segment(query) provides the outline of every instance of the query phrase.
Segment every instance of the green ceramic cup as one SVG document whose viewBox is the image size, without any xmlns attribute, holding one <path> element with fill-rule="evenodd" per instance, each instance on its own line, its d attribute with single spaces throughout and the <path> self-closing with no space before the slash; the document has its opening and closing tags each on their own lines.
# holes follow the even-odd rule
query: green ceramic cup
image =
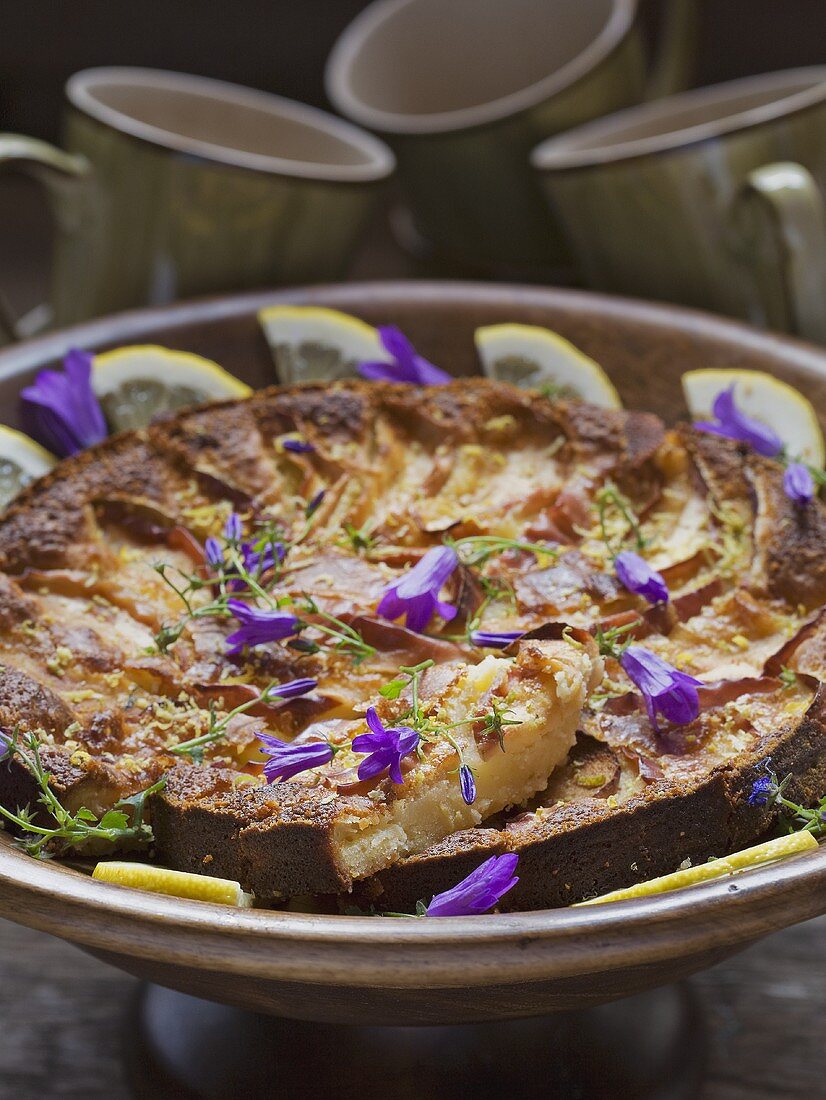
<svg viewBox="0 0 826 1100">
<path fill-rule="evenodd" d="M 0 135 L 0 164 L 25 169 L 45 185 L 53 206 L 57 234 L 51 307 L 54 322 L 61 325 L 119 309 L 238 288 L 331 280 L 341 275 L 381 183 L 394 171 L 394 156 L 381 141 L 330 114 L 265 93 L 201 77 L 136 68 L 101 68 L 78 73 L 67 82 L 66 151 L 15 134 Z M 7 316 L 5 329 L 16 327 Z"/>
<path fill-rule="evenodd" d="M 692 49 L 695 0 L 669 0 L 657 61 L 647 73 L 637 22 L 637 0 L 376 0 L 352 22 L 337 41 L 326 66 L 328 96 L 342 114 L 386 138 L 397 156 L 400 180 L 412 218 L 404 243 L 444 260 L 458 270 L 541 275 L 568 266 L 567 251 L 549 216 L 527 160 L 531 149 L 541 139 L 656 94 L 684 87 Z"/>
<path fill-rule="evenodd" d="M 826 342 L 826 209 L 822 192 L 826 185 L 826 67 L 813 67 L 763 75 L 701 89 L 617 113 L 540 144 L 531 156 L 554 214 L 561 220 L 584 280 L 592 287 L 701 307 L 740 317 L 754 323 Z"/>
</svg>

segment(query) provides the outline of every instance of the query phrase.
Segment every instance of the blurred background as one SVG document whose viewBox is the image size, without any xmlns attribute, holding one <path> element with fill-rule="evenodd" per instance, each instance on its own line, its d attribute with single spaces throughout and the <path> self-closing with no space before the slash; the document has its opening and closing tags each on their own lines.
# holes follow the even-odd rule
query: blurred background
<svg viewBox="0 0 826 1100">
<path fill-rule="evenodd" d="M 59 143 L 66 78 L 81 69 L 103 65 L 138 65 L 209 76 L 258 88 L 327 109 L 331 107 L 324 90 L 323 65 L 337 37 L 367 4 L 364 0 L 82 0 L 3 0 L 0 33 L 0 128 Z M 694 0 L 697 14 L 696 44 L 688 83 L 698 87 L 761 72 L 826 62 L 826 5 L 817 0 Z M 13 171 L 0 176 L 0 286 L 18 315 L 45 299 L 49 284 L 50 225 L 44 195 Z M 411 256 L 400 248 L 388 228 L 386 212 L 395 197 L 392 189 L 350 262 L 349 277 L 360 278 L 480 274 L 476 271 L 450 271 Z M 671 0 L 640 0 L 641 27 L 652 53 Z"/>
<path fill-rule="evenodd" d="M 366 4 L 361 0 L 2 0 L 0 7 L 0 128 L 57 142 L 61 139 L 62 89 L 68 75 L 89 66 L 123 64 L 171 69 L 229 80 L 330 109 L 323 83 L 323 65 L 337 36 Z M 137 983 L 60 942 L 0 921 L 0 1011 L 4 1036 L 0 1049 L 0 1098 L 117 1098 L 132 1095 L 124 1066 L 130 1043 L 127 1010 Z M 692 988 L 709 1022 L 712 1041 L 705 1095 L 726 1100 L 823 1096 L 826 1060 L 820 1022 L 826 1009 L 826 963 L 822 946 L 826 923 L 822 919 L 776 935 L 730 961 L 692 979 Z M 692 86 L 705 85 L 750 74 L 826 62 L 826 4 L 821 0 L 696 0 L 698 27 Z M 28 311 L 47 296 L 51 232 L 45 200 L 31 182 L 10 171 L 0 176 L 0 284 L 16 314 Z M 445 271 L 402 250 L 389 230 L 386 205 L 350 260 L 350 278 L 418 277 Z M 643 0 L 642 14 L 645 36 L 653 43 L 670 0 Z"/>
</svg>

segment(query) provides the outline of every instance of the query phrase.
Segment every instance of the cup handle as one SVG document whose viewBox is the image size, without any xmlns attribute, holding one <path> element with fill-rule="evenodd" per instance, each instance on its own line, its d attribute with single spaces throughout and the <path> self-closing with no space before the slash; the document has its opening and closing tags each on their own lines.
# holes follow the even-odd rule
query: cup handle
<svg viewBox="0 0 826 1100">
<path fill-rule="evenodd" d="M 791 332 L 819 343 L 826 343 L 826 207 L 819 187 L 809 171 L 798 163 L 778 162 L 755 169 L 747 176 L 734 200 L 732 219 L 738 250 L 744 251 L 756 277 L 763 308 L 763 319 L 769 327 Z"/>
<path fill-rule="evenodd" d="M 0 133 L 0 168 L 12 167 L 24 171 L 44 187 L 55 217 L 59 219 L 67 213 L 67 182 L 86 178 L 92 173 L 91 165 L 84 157 L 70 154 L 43 141 L 18 134 Z M 15 318 L 6 298 L 0 290 L 0 338 L 15 341 L 33 333 L 34 325 L 25 325 L 26 319 Z M 45 307 L 38 307 L 27 318 L 45 313 Z"/>
<path fill-rule="evenodd" d="M 668 0 L 662 7 L 662 20 L 655 52 L 645 86 L 645 99 L 650 100 L 658 99 L 686 89 L 690 83 L 694 70 L 698 39 L 699 5 L 696 0 Z"/>
</svg>

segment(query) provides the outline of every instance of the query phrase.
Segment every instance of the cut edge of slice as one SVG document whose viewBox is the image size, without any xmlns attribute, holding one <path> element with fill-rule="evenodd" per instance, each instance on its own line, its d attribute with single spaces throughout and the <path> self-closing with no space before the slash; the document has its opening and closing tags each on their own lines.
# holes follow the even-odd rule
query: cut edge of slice
<svg viewBox="0 0 826 1100">
<path fill-rule="evenodd" d="M 817 415 L 810 401 L 791 385 L 766 372 L 735 368 L 702 368 L 682 374 L 682 385 L 684 396 L 692 419 L 708 419 L 712 414 L 713 401 L 718 394 L 734 383 L 736 404 L 745 414 L 758 420 L 772 428 L 786 445 L 790 456 L 822 468 L 826 459 L 823 435 Z"/>
<path fill-rule="evenodd" d="M 95 866 L 92 877 L 96 880 L 127 887 L 187 899 L 205 901 L 248 909 L 252 904 L 252 895 L 244 892 L 237 881 L 211 877 L 190 872 L 180 871 L 137 862 L 119 861 L 101 861 Z"/>
<path fill-rule="evenodd" d="M 762 843 L 727 856 L 665 875 L 579 903 L 578 906 L 594 905 L 655 895 L 680 889 L 713 879 L 742 872 L 751 868 L 778 861 L 787 857 L 818 848 L 818 842 L 811 832 L 801 831 Z"/>
<path fill-rule="evenodd" d="M 283 384 L 306 381 L 314 381 L 355 376 L 357 364 L 362 361 L 382 359 L 387 357 L 380 344 L 377 330 L 366 322 L 352 315 L 326 307 L 285 305 L 276 305 L 260 309 L 258 317 L 272 354 L 279 379 Z"/>
<path fill-rule="evenodd" d="M 493 379 L 524 387 L 539 389 L 546 387 L 602 407 L 621 408 L 622 404 L 618 392 L 602 367 L 561 335 L 545 327 L 515 323 L 504 323 L 477 328 L 474 338 L 484 374 Z"/>
</svg>

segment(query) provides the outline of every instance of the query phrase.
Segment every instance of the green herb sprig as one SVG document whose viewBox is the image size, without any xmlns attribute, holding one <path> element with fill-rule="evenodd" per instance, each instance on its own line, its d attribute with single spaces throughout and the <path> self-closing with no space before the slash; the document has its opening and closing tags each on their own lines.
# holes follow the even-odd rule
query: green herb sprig
<svg viewBox="0 0 826 1100">
<path fill-rule="evenodd" d="M 640 522 L 627 499 L 612 482 L 607 482 L 596 494 L 594 499 L 597 510 L 602 539 L 613 562 L 622 550 L 622 538 L 613 539 L 608 530 L 608 513 L 611 508 L 616 509 L 627 525 L 629 535 L 633 536 L 635 549 L 641 552 L 647 545 L 647 541 L 642 532 Z"/>
<path fill-rule="evenodd" d="M 22 833 L 13 842 L 34 858 L 43 859 L 84 852 L 93 842 L 103 842 L 117 848 L 146 849 L 153 841 L 152 829 L 145 819 L 145 804 L 148 796 L 162 789 L 166 781 L 165 777 L 137 794 L 120 800 L 100 818 L 84 806 L 73 813 L 62 805 L 50 785 L 50 775 L 43 762 L 37 737 L 34 733 L 21 734 L 16 729 L 10 738 L 4 738 L 7 744 L 6 763 L 16 757 L 30 773 L 38 789 L 37 802 L 53 821 L 53 825 L 39 824 L 37 811 L 29 805 L 14 812 L 0 805 L 0 815 Z"/>
</svg>

